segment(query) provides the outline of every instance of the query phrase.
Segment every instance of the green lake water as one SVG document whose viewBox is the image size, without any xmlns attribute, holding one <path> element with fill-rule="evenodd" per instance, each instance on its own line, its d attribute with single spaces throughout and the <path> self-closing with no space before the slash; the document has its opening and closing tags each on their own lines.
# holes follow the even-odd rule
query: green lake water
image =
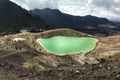
<svg viewBox="0 0 120 80">
<path fill-rule="evenodd" d="M 38 39 L 38 41 L 43 48 L 47 49 L 48 54 L 49 53 L 53 53 L 52 54 L 61 56 L 68 55 L 81 54 L 85 54 L 93 50 L 94 48 L 95 50 L 97 40 L 96 38 L 88 37 L 75 37 L 71 36 L 73 37 L 61 36 L 52 36 L 54 37 L 46 38 L 42 38 Z"/>
</svg>

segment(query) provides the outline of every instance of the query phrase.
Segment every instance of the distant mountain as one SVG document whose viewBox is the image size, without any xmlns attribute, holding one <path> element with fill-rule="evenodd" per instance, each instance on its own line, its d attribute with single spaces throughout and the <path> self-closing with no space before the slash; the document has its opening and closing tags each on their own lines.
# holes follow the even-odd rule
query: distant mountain
<svg viewBox="0 0 120 80">
<path fill-rule="evenodd" d="M 32 26 L 37 27 L 41 28 L 40 27 L 45 25 L 45 22 L 41 19 L 39 18 L 41 17 L 37 18 L 36 16 L 32 16 L 32 15 L 27 12 L 29 11 L 27 11 L 14 3 L 8 0 L 0 0 L 0 32 L 8 32 L 19 31 L 19 30 L 24 28 L 27 27 L 34 27 Z"/>
<path fill-rule="evenodd" d="M 120 29 L 114 22 L 110 21 L 107 19 L 93 16 L 89 15 L 85 16 L 74 16 L 67 14 L 63 13 L 56 9 L 51 9 L 45 8 L 47 9 L 35 9 L 29 12 L 33 15 L 39 16 L 41 18 L 50 26 L 52 26 L 48 28 L 54 28 L 65 27 L 75 29 L 80 31 L 85 32 L 92 34 L 96 33 L 101 34 L 110 35 L 112 34 L 120 31 Z"/>
</svg>

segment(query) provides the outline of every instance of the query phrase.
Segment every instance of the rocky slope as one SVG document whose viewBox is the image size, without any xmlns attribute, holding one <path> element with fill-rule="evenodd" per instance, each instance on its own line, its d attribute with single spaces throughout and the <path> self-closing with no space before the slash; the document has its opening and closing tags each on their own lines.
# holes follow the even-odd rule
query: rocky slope
<svg viewBox="0 0 120 80">
<path fill-rule="evenodd" d="M 72 80 L 76 79 L 77 80 L 81 79 L 88 80 L 89 77 L 89 80 L 109 80 L 107 79 L 114 80 L 119 80 L 120 76 L 119 75 L 120 67 L 119 65 L 120 61 L 119 56 L 120 58 L 120 35 L 116 35 L 107 37 L 102 37 L 94 36 L 99 39 L 99 43 L 97 45 L 96 49 L 86 56 L 83 61 L 86 64 L 82 65 L 80 60 L 81 60 L 82 57 L 77 55 L 73 56 L 67 56 L 61 57 L 53 55 L 50 55 L 43 52 L 42 51 L 40 47 L 36 42 L 36 39 L 41 36 L 43 37 L 55 35 L 61 34 L 62 35 L 80 35 L 86 35 L 86 34 L 74 31 L 75 30 L 65 29 L 61 29 L 59 30 L 52 30 L 50 31 L 39 33 L 23 33 L 12 35 L 1 36 L 0 39 L 0 78 L 3 80 L 27 80 L 25 79 L 32 80 L 40 80 L 38 79 L 47 80 L 54 80 L 58 79 L 59 80 L 63 79 L 68 80 Z M 51 32 L 51 31 L 52 31 L 52 35 Z M 74 77 L 69 77 L 72 76 Z M 97 63 L 96 61 L 97 59 Z"/>
</svg>

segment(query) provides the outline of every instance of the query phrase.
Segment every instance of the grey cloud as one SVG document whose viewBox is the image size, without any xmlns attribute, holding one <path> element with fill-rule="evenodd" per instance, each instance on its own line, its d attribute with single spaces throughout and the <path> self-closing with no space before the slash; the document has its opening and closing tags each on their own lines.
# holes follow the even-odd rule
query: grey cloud
<svg viewBox="0 0 120 80">
<path fill-rule="evenodd" d="M 120 15 L 119 16 L 120 12 L 120 0 L 10 0 L 12 1 L 27 9 L 33 9 L 37 8 L 41 9 L 45 8 L 58 9 L 62 11 L 63 12 L 68 13 L 72 15 L 76 15 L 76 14 L 81 16 L 82 15 L 89 14 L 97 16 L 101 16 L 101 17 L 103 16 L 108 18 L 111 17 L 119 17 Z M 74 12 L 75 10 L 76 12 L 76 13 Z M 91 1 L 90 3 L 88 2 Z"/>
<path fill-rule="evenodd" d="M 114 0 L 93 0 L 93 5 L 94 5 L 101 8 L 108 10 L 116 14 L 120 14 L 120 0 L 117 1 L 117 2 Z"/>
<path fill-rule="evenodd" d="M 38 9 L 49 8 L 53 9 L 57 8 L 57 2 L 59 1 L 55 0 L 9 0 L 21 6 L 22 7 L 26 8 L 27 6 L 27 9 L 31 9 L 40 8 Z"/>
<path fill-rule="evenodd" d="M 114 2 L 113 0 L 93 0 L 92 4 L 99 7 L 104 8 L 109 10 Z"/>
</svg>

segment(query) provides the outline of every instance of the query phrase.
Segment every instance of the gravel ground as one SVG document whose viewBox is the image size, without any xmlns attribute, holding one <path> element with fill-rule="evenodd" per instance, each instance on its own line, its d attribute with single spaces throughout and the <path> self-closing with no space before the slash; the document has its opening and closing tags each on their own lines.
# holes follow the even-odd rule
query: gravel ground
<svg viewBox="0 0 120 80">
<path fill-rule="evenodd" d="M 0 64 L 0 78 L 1 78 L 0 80 L 120 80 L 120 61 L 116 60 L 115 61 L 113 60 L 109 61 L 101 60 L 102 61 L 98 64 L 94 64 L 90 65 L 89 64 L 81 65 L 72 65 L 72 64 L 68 66 L 62 65 L 64 66 L 60 66 L 56 68 L 51 68 L 44 70 L 42 70 L 36 73 L 31 71 L 26 70 L 19 67 L 6 64 L 4 64 L 6 65 Z M 12 76 L 10 75 L 8 74 L 12 74 Z M 1 76 L 2 74 L 2 78 Z"/>
</svg>

